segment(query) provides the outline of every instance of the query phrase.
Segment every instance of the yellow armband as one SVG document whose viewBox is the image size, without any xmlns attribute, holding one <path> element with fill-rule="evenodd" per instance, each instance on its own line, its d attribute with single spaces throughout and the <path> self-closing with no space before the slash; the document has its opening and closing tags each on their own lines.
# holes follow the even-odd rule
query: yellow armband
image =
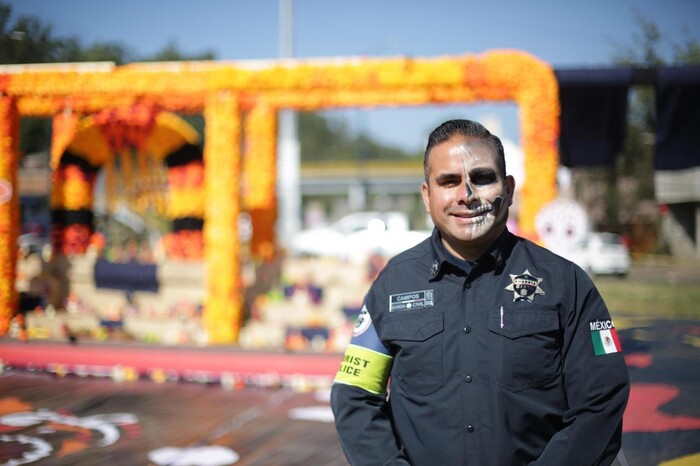
<svg viewBox="0 0 700 466">
<path fill-rule="evenodd" d="M 350 344 L 347 348 L 342 362 L 334 382 L 358 387 L 375 394 L 386 394 L 386 388 L 391 368 L 393 357 L 356 345 Z"/>
</svg>

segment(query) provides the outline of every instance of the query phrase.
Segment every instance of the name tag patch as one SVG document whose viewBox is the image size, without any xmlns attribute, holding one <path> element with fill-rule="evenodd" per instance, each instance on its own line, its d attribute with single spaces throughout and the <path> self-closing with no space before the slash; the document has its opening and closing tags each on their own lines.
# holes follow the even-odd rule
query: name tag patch
<svg viewBox="0 0 700 466">
<path fill-rule="evenodd" d="M 391 312 L 425 308 L 434 306 L 434 300 L 433 298 L 434 290 L 421 290 L 419 291 L 415 291 L 399 294 L 390 295 L 389 311 Z"/>
</svg>

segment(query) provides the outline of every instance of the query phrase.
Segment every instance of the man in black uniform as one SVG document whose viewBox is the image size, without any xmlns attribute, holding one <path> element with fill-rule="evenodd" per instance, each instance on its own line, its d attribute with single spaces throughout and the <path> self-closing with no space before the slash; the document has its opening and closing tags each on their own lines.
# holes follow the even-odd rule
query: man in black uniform
<svg viewBox="0 0 700 466">
<path fill-rule="evenodd" d="M 392 259 L 371 286 L 332 389 L 331 402 L 343 451 L 352 465 L 560 465 L 611 465 L 621 446 L 622 418 L 629 394 L 629 379 L 615 327 L 604 302 L 589 277 L 580 268 L 545 249 L 507 232 L 506 223 L 514 191 L 514 179 L 506 174 L 503 147 L 500 140 L 481 125 L 464 119 L 445 122 L 431 133 L 425 153 L 422 192 L 425 206 L 435 225 L 432 237 Z"/>
</svg>

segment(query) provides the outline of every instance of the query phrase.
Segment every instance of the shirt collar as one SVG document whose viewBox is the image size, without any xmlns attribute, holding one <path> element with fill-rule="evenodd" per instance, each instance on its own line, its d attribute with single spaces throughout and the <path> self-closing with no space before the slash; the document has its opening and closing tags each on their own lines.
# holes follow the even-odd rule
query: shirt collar
<svg viewBox="0 0 700 466">
<path fill-rule="evenodd" d="M 485 266 L 491 267 L 495 270 L 497 274 L 501 272 L 506 259 L 510 254 L 510 252 L 515 242 L 516 237 L 505 228 L 504 230 L 483 255 L 478 260 L 474 262 L 474 268 Z M 433 255 L 433 260 L 430 271 L 430 280 L 434 280 L 444 273 L 446 264 L 450 262 L 445 248 L 442 242 L 440 233 L 438 229 L 434 228 L 432 233 L 431 240 Z"/>
</svg>

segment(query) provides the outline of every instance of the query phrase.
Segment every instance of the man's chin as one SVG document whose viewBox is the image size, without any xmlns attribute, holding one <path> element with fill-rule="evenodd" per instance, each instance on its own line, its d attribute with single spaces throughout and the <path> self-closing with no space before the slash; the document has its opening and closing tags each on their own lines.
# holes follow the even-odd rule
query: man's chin
<svg viewBox="0 0 700 466">
<path fill-rule="evenodd" d="M 495 239 L 505 227 L 505 223 L 501 224 L 496 222 L 491 218 L 485 221 L 475 224 L 465 226 L 463 225 L 452 230 L 452 236 L 457 242 L 474 243 L 479 243 L 491 241 Z"/>
</svg>

